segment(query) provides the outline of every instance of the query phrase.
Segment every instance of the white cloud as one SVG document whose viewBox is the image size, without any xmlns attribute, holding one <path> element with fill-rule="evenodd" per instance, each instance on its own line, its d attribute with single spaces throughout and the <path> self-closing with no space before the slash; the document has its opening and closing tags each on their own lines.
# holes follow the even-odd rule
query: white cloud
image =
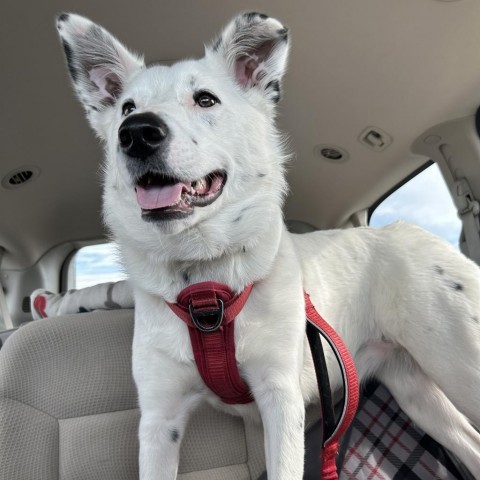
<svg viewBox="0 0 480 480">
<path fill-rule="evenodd" d="M 75 260 L 75 288 L 83 288 L 101 283 L 117 281 L 127 278 L 119 259 L 117 246 L 113 243 L 100 244 L 84 247 L 76 254 Z"/>
<path fill-rule="evenodd" d="M 416 224 L 437 235 L 443 237 L 458 248 L 458 241 L 462 225 L 450 195 L 437 165 L 432 165 L 400 188 L 390 196 L 376 209 L 371 218 L 370 225 L 375 226 L 382 226 L 400 220 Z"/>
</svg>

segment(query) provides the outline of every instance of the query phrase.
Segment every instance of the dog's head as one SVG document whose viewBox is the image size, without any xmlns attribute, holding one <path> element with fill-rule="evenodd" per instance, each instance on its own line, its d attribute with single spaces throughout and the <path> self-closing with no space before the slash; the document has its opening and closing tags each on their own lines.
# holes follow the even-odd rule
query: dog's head
<svg viewBox="0 0 480 480">
<path fill-rule="evenodd" d="M 132 53 L 102 27 L 79 15 L 63 14 L 58 17 L 57 26 L 64 48 L 70 74 L 76 92 L 86 110 L 89 121 L 106 146 L 104 203 L 106 222 L 117 236 L 155 240 L 194 228 L 207 243 L 215 238 L 215 244 L 245 243 L 245 239 L 268 226 L 268 216 L 278 215 L 285 191 L 283 168 L 285 157 L 274 125 L 275 107 L 280 97 L 280 83 L 286 67 L 288 48 L 288 31 L 279 21 L 259 13 L 247 13 L 234 18 L 217 39 L 208 46 L 203 59 L 183 61 L 170 66 L 145 66 L 142 58 Z"/>
</svg>

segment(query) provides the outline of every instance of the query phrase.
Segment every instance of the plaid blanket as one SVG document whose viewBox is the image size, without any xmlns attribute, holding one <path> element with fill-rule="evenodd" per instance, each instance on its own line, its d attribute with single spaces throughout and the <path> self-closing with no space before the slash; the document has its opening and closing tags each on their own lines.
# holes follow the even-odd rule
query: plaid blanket
<svg viewBox="0 0 480 480">
<path fill-rule="evenodd" d="M 340 480 L 467 480 L 474 479 L 454 457 L 421 430 L 405 415 L 386 388 L 378 384 L 373 384 L 367 389 L 355 419 L 344 439 L 338 460 L 341 468 Z"/>
</svg>

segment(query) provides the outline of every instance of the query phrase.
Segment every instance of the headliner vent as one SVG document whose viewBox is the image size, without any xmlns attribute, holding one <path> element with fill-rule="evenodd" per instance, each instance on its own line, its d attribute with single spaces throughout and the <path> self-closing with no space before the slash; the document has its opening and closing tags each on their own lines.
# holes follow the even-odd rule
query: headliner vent
<svg viewBox="0 0 480 480">
<path fill-rule="evenodd" d="M 40 175 L 40 171 L 37 167 L 23 166 L 12 171 L 7 174 L 3 178 L 1 183 L 4 188 L 10 189 L 17 188 L 25 184 L 30 182 Z"/>
<path fill-rule="evenodd" d="M 338 146 L 334 145 L 321 144 L 315 146 L 313 150 L 314 154 L 322 159 L 326 160 L 332 163 L 336 163 L 337 164 L 346 162 L 349 158 L 348 152 L 344 149 Z"/>
</svg>

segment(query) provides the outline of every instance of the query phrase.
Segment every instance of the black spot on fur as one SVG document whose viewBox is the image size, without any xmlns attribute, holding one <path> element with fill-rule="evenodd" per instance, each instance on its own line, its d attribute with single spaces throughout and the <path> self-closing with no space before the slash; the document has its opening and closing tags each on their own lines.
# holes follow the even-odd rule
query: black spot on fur
<svg viewBox="0 0 480 480">
<path fill-rule="evenodd" d="M 242 249 L 243 253 L 247 253 L 245 252 L 247 251 L 245 246 L 244 245 Z"/>
<path fill-rule="evenodd" d="M 266 176 L 266 174 L 264 173 L 258 173 L 258 178 L 262 178 Z"/>
<path fill-rule="evenodd" d="M 197 145 L 198 145 L 198 142 L 193 138 L 191 139 L 194 144 Z"/>
<path fill-rule="evenodd" d="M 61 31 L 63 27 L 63 23 L 67 21 L 69 18 L 69 14 L 63 13 L 57 17 L 57 19 L 56 26 L 59 31 Z"/>
<path fill-rule="evenodd" d="M 240 211 L 238 216 L 234 219 L 233 223 L 237 223 L 241 221 L 245 213 L 251 209 L 252 207 L 250 206 L 246 206 L 248 207 L 245 207 Z"/>
<path fill-rule="evenodd" d="M 183 272 L 182 277 L 184 281 L 184 282 L 188 282 L 190 278 L 188 272 Z"/>
<path fill-rule="evenodd" d="M 268 16 L 264 14 L 256 12 L 248 12 L 243 15 L 248 22 L 253 22 L 253 20 L 257 17 L 258 17 L 265 20 L 266 18 L 267 20 Z"/>
<path fill-rule="evenodd" d="M 275 93 L 273 94 L 271 98 L 274 103 L 278 103 L 279 102 L 281 97 L 280 94 L 280 84 L 278 80 L 272 80 L 266 85 L 265 89 L 266 91 L 271 90 Z"/>
<path fill-rule="evenodd" d="M 64 40 L 62 40 L 62 42 L 67 62 L 68 69 L 73 81 L 76 82 L 78 78 L 78 73 L 73 64 L 73 53 L 70 45 Z"/>
<path fill-rule="evenodd" d="M 455 291 L 462 291 L 464 290 L 464 286 L 462 284 L 455 282 L 453 282 L 451 286 Z"/>
<path fill-rule="evenodd" d="M 213 51 L 216 52 L 218 51 L 222 43 L 222 36 L 215 41 L 215 42 L 212 47 Z"/>
<path fill-rule="evenodd" d="M 437 265 L 434 268 L 435 272 L 439 274 L 439 275 L 443 275 L 444 273 L 444 269 L 441 267 Z"/>
<path fill-rule="evenodd" d="M 179 439 L 180 435 L 178 430 L 176 429 L 171 429 L 170 432 L 170 437 L 172 442 L 176 443 Z"/>
<path fill-rule="evenodd" d="M 213 117 L 209 116 L 205 116 L 205 120 L 211 127 L 215 127 L 217 122 L 216 121 Z"/>
<path fill-rule="evenodd" d="M 267 84 L 265 88 L 266 90 L 271 89 L 276 92 L 280 92 L 280 85 L 278 80 L 272 80 Z"/>
<path fill-rule="evenodd" d="M 69 14 L 65 13 L 61 13 L 58 17 L 58 22 L 64 22 L 68 20 L 69 18 Z"/>
<path fill-rule="evenodd" d="M 277 34 L 282 37 L 282 40 L 286 41 L 288 38 L 288 29 L 287 27 L 283 27 L 282 29 L 277 30 Z"/>
<path fill-rule="evenodd" d="M 89 108 L 95 111 L 99 111 L 99 110 L 96 106 L 92 105 L 88 105 Z"/>
</svg>

